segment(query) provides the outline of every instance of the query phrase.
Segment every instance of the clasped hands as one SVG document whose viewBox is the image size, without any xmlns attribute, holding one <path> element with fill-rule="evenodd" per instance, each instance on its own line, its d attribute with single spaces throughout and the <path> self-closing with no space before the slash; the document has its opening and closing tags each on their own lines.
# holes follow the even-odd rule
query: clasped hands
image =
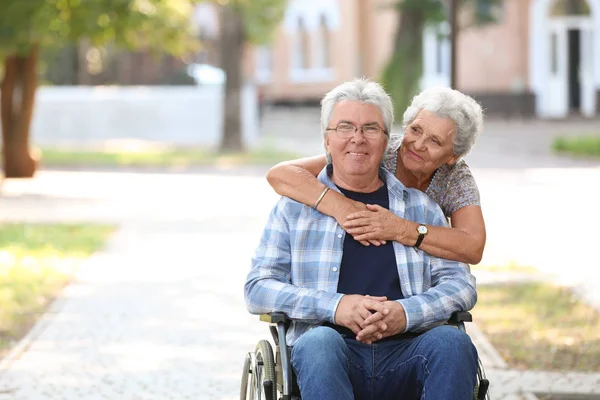
<svg viewBox="0 0 600 400">
<path fill-rule="evenodd" d="M 404 310 L 401 304 L 395 301 L 388 301 L 386 297 L 367 296 L 357 295 L 344 295 L 340 301 L 336 310 L 334 320 L 336 324 L 351 329 L 356 336 L 356 340 L 368 344 L 373 343 L 383 338 L 395 335 L 402 332 L 406 329 L 406 318 Z"/>
<path fill-rule="evenodd" d="M 373 245 L 378 246 L 384 244 L 389 240 L 394 241 L 399 241 L 405 235 L 408 228 L 405 220 L 397 216 L 390 211 L 378 205 L 366 205 L 362 203 L 348 199 L 335 217 L 338 222 L 347 233 L 353 236 L 354 239 L 366 246 Z"/>
</svg>

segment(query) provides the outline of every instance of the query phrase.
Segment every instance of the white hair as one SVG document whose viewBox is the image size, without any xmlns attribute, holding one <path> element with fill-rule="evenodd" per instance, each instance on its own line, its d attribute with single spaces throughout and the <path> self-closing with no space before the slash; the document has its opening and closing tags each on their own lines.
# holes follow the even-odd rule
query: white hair
<svg viewBox="0 0 600 400">
<path fill-rule="evenodd" d="M 414 97 L 412 102 L 403 115 L 403 125 L 404 129 L 411 124 L 421 110 L 426 110 L 431 112 L 442 118 L 446 118 L 452 120 L 456 126 L 456 134 L 453 147 L 454 154 L 461 157 L 467 154 L 472 148 L 477 138 L 483 129 L 483 110 L 479 103 L 472 98 L 456 90 L 446 87 L 435 87 L 423 91 Z"/>
<path fill-rule="evenodd" d="M 345 100 L 374 105 L 380 109 L 383 119 L 386 138 L 388 138 L 394 121 L 393 107 L 391 98 L 385 91 L 381 85 L 365 78 L 359 78 L 341 84 L 330 91 L 325 95 L 321 102 L 321 127 L 323 138 L 327 137 L 327 131 L 333 112 L 334 106 L 338 103 Z"/>
</svg>

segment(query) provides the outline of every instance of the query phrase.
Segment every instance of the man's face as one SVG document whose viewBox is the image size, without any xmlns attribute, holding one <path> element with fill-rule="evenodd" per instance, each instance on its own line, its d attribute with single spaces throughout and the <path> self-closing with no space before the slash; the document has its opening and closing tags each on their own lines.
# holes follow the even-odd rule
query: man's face
<svg viewBox="0 0 600 400">
<path fill-rule="evenodd" d="M 328 131 L 325 141 L 325 147 L 331 156 L 335 173 L 343 174 L 347 179 L 355 179 L 362 176 L 371 177 L 377 174 L 387 143 L 387 139 L 384 130 L 383 118 L 380 110 L 377 106 L 354 101 L 344 101 L 335 104 L 328 128 L 335 128 L 341 125 L 352 125 L 358 128 L 355 134 L 342 134 L 333 130 Z M 365 132 L 372 131 L 366 135 L 360 131 L 363 126 Z M 379 134 L 371 134 L 379 128 Z"/>
</svg>

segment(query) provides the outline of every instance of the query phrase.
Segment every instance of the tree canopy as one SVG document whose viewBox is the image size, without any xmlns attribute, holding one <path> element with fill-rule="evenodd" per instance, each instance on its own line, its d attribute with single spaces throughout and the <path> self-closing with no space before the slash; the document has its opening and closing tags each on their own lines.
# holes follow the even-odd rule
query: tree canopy
<svg viewBox="0 0 600 400">
<path fill-rule="evenodd" d="M 70 42 L 75 43 L 82 39 L 88 39 L 93 46 L 99 46 L 105 43 L 113 43 L 118 46 L 179 55 L 193 49 L 196 40 L 193 36 L 191 14 L 195 0 L 2 0 L 0 4 L 0 58 L 3 62 L 3 77 L 0 87 L 0 111 L 2 131 L 3 174 L 7 177 L 33 177 L 39 160 L 31 154 L 29 137 L 38 79 L 39 50 L 53 46 L 60 47 Z"/>
<path fill-rule="evenodd" d="M 89 38 L 93 45 L 112 42 L 120 46 L 170 52 L 174 54 L 180 54 L 187 50 L 192 43 L 190 14 L 193 6 L 194 0 L 13 0 L 3 0 L 0 6 L 0 55 L 26 54 L 34 44 L 42 47 L 53 46 L 60 46 L 67 42 L 75 42 L 82 38 Z"/>
<path fill-rule="evenodd" d="M 287 0 L 203 0 L 205 2 L 224 7 L 231 7 L 234 11 L 239 13 L 241 17 L 244 29 L 244 34 L 246 41 L 255 44 L 262 44 L 270 42 L 277 27 L 282 20 L 287 4 Z"/>
</svg>

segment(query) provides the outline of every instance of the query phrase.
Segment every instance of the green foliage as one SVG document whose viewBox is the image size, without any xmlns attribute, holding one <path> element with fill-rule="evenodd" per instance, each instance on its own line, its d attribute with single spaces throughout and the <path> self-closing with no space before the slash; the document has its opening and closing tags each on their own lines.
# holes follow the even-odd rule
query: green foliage
<svg viewBox="0 0 600 400">
<path fill-rule="evenodd" d="M 416 11 L 423 14 L 426 24 L 438 24 L 448 19 L 448 14 L 449 0 L 399 0 L 392 5 L 399 11 Z M 460 13 L 468 12 L 470 21 L 468 21 L 468 25 L 481 25 L 497 21 L 499 12 L 502 7 L 504 0 L 457 0 Z"/>
<path fill-rule="evenodd" d="M 463 0 L 466 5 L 470 6 L 472 11 L 470 25 L 480 26 L 483 25 L 497 22 L 501 15 L 504 0 Z"/>
<path fill-rule="evenodd" d="M 399 121 L 412 98 L 419 91 L 419 83 L 422 72 L 422 33 L 426 23 L 426 18 L 432 15 L 425 9 L 420 7 L 418 3 L 407 0 L 401 5 L 406 8 L 399 13 L 399 25 L 394 46 L 394 51 L 383 72 L 381 80 L 387 92 L 391 95 L 394 105 L 395 119 Z M 422 4 L 433 4 L 430 0 Z"/>
<path fill-rule="evenodd" d="M 413 43 L 405 42 L 394 52 L 383 73 L 381 79 L 383 85 L 392 98 L 394 106 L 394 117 L 397 122 L 401 121 L 405 110 L 410 103 L 414 95 L 416 95 L 419 89 L 419 80 L 422 73 L 422 58 L 418 57 L 410 57 L 414 52 L 411 48 Z M 409 63 L 405 60 L 411 60 Z"/>
<path fill-rule="evenodd" d="M 25 53 L 34 44 L 59 47 L 82 38 L 89 38 L 94 46 L 109 42 L 126 47 L 165 51 L 175 54 L 183 54 L 193 43 L 191 34 L 190 15 L 193 5 L 193 0 L 6 0 L 2 0 L 0 7 L 0 54 Z"/>
<path fill-rule="evenodd" d="M 217 6 L 230 7 L 234 7 L 239 11 L 242 17 L 245 31 L 245 40 L 254 44 L 264 44 L 270 42 L 277 27 L 283 18 L 287 4 L 287 0 L 204 0 Z"/>
<path fill-rule="evenodd" d="M 238 0 L 237 2 L 241 8 L 246 33 L 246 37 L 249 42 L 256 44 L 262 44 L 270 42 L 277 26 L 282 21 L 287 4 L 287 0 Z"/>
<path fill-rule="evenodd" d="M 395 5 L 399 12 L 417 12 L 423 15 L 426 23 L 439 23 L 447 19 L 447 14 L 446 7 L 443 1 L 437 0 L 400 0 Z"/>
<path fill-rule="evenodd" d="M 0 248 L 4 255 L 8 253 L 13 257 L 20 258 L 28 256 L 33 257 L 39 257 L 86 258 L 103 244 L 107 236 L 114 231 L 114 226 L 104 225 L 70 224 L 58 225 L 11 224 L 0 224 Z M 0 265 L 5 266 L 6 258 L 1 258 Z"/>
<path fill-rule="evenodd" d="M 600 157 L 600 134 L 596 135 L 591 135 L 575 137 L 559 137 L 554 140 L 552 144 L 553 151 L 567 153 L 577 156 L 587 156 Z"/>
</svg>

